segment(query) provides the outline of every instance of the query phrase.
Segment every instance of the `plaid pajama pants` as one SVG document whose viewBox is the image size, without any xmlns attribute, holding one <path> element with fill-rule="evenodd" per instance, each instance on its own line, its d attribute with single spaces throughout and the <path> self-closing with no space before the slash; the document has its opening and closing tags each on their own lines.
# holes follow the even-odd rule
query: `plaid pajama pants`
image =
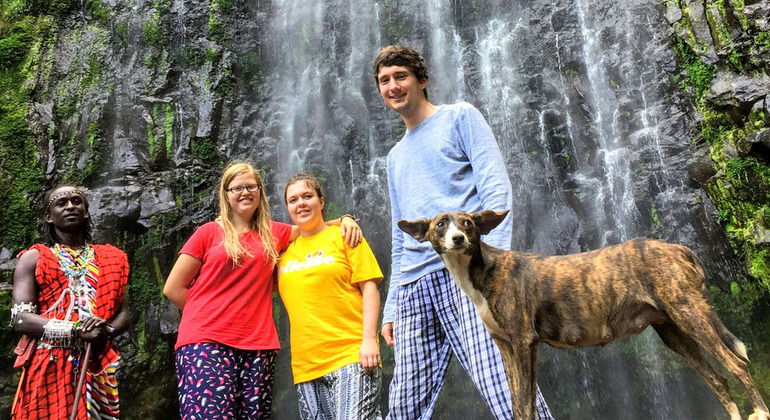
<svg viewBox="0 0 770 420">
<path fill-rule="evenodd" d="M 414 282 L 399 287 L 394 334 L 395 369 L 389 392 L 390 410 L 387 419 L 430 419 L 453 352 L 489 407 L 496 419 L 513 419 L 509 389 L 500 352 L 482 322 L 472 302 L 456 285 L 445 268 L 424 276 Z M 553 420 L 552 415 L 538 387 L 536 395 L 537 420 Z"/>
</svg>

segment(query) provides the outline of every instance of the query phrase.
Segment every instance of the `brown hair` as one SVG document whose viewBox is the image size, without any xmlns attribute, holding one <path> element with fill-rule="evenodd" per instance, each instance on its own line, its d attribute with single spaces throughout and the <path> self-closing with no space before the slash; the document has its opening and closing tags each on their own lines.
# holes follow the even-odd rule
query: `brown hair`
<svg viewBox="0 0 770 420">
<path fill-rule="evenodd" d="M 241 245 L 232 219 L 233 215 L 229 202 L 226 190 L 233 179 L 244 174 L 253 175 L 259 186 L 259 204 L 249 223 L 250 230 L 256 231 L 262 240 L 267 259 L 274 264 L 278 261 L 278 253 L 272 233 L 270 222 L 270 212 L 269 207 L 261 178 L 257 170 L 247 163 L 231 163 L 223 172 L 218 191 L 220 212 L 219 219 L 223 227 L 225 234 L 224 244 L 227 255 L 235 265 L 239 265 L 240 258 L 245 255 L 252 255 Z"/>
<path fill-rule="evenodd" d="M 384 48 L 380 51 L 374 61 L 373 70 L 376 86 L 379 86 L 378 74 L 382 67 L 395 66 L 402 66 L 406 68 L 417 77 L 418 82 L 429 80 L 426 62 L 423 56 L 413 49 L 399 45 L 392 45 Z M 428 97 L 427 88 L 423 89 L 426 100 Z"/>
<path fill-rule="evenodd" d="M 288 187 L 298 182 L 305 182 L 308 187 L 314 189 L 319 199 L 324 199 L 324 195 L 323 188 L 320 182 L 316 176 L 309 173 L 298 173 L 291 177 L 287 183 L 284 192 L 284 200 L 288 205 L 287 198 Z M 325 210 L 325 205 L 322 211 L 322 215 Z"/>
</svg>

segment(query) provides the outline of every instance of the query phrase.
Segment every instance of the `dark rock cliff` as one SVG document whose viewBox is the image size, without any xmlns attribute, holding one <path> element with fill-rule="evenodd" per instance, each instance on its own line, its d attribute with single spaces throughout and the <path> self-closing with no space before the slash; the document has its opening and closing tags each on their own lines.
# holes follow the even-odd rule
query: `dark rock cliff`
<svg viewBox="0 0 770 420">
<path fill-rule="evenodd" d="M 7 309 L 14 254 L 34 241 L 43 192 L 61 182 L 87 187 L 100 241 L 113 243 L 128 251 L 132 268 L 130 300 L 139 322 L 118 340 L 124 356 L 121 389 L 125 418 L 173 418 L 176 409 L 173 346 L 179 312 L 161 296 L 161 288 L 179 249 L 196 226 L 216 216 L 215 186 L 225 163 L 245 159 L 263 170 L 275 220 L 288 221 L 281 198 L 286 179 L 299 170 L 313 171 L 325 180 L 331 216 L 355 212 L 387 276 L 390 259 L 390 228 L 384 157 L 403 133 L 403 123 L 383 106 L 372 80 L 371 63 L 379 47 L 398 42 L 420 49 L 429 61 L 431 99 L 438 104 L 466 100 L 483 111 L 498 138 L 515 191 L 513 248 L 553 254 L 593 249 L 637 236 L 655 237 L 693 247 L 708 264 L 713 301 L 732 330 L 749 343 L 755 378 L 766 396 L 770 388 L 770 342 L 765 337 L 770 286 L 770 113 L 770 5 L 758 0 L 572 1 L 349 1 L 186 0 L 124 1 L 15 0 L 0 5 L 0 174 L 9 184 L 1 193 L 0 236 L 3 291 L 0 301 Z M 724 418 L 712 395 L 652 334 L 607 347 L 569 353 L 541 349 L 540 383 L 558 418 Z M 436 418 L 482 418 L 489 415 L 459 367 L 452 365 Z M 279 360 L 275 418 L 294 418 L 296 411 L 286 345 Z M 0 406 L 9 407 L 15 385 L 13 373 L 7 368 L 0 384 Z M 13 334 L 7 327 L 2 332 L 7 350 L 0 362 L 9 367 Z M 386 385 L 392 371 L 392 350 L 383 347 Z M 276 298 L 276 320 L 285 338 L 288 325 Z"/>
</svg>

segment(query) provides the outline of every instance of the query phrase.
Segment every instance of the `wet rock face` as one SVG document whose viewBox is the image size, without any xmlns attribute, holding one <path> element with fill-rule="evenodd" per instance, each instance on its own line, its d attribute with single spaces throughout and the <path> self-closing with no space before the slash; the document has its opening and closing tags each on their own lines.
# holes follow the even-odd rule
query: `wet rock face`
<svg viewBox="0 0 770 420">
<path fill-rule="evenodd" d="M 371 73 L 372 61 L 380 47 L 396 42 L 412 46 L 425 54 L 431 73 L 428 92 L 435 103 L 471 102 L 482 111 L 496 135 L 515 191 L 513 248 L 555 255 L 592 249 L 638 236 L 658 237 L 694 247 L 717 275 L 742 269 L 730 252 L 711 205 L 699 189 L 715 175 L 706 144 L 692 142 L 698 117 L 688 96 L 680 88 L 680 72 L 669 40 L 676 33 L 707 63 L 722 63 L 730 50 L 724 40 L 713 39 L 707 17 L 715 13 L 697 0 L 678 2 L 614 1 L 457 2 L 429 8 L 419 2 L 389 1 L 264 2 L 164 0 L 103 3 L 108 20 L 81 9 L 61 19 L 55 43 L 40 52 L 34 111 L 26 117 L 38 140 L 39 160 L 51 185 L 72 178 L 88 188 L 99 239 L 119 244 L 131 255 L 133 297 L 140 322 L 124 339 L 128 390 L 124 397 L 132 418 L 165 418 L 160 413 L 173 413 L 173 403 L 135 404 L 149 396 L 139 385 L 154 375 L 169 375 L 178 314 L 159 294 L 178 250 L 195 227 L 217 215 L 216 187 L 223 165 L 232 160 L 247 160 L 262 170 L 274 220 L 288 221 L 282 197 L 286 179 L 301 170 L 314 172 L 324 178 L 331 215 L 355 212 L 387 276 L 390 259 L 390 219 L 384 156 L 404 133 L 403 122 L 382 104 Z M 736 119 L 758 107 L 767 112 L 768 75 L 740 75 L 720 71 L 705 99 L 716 106 L 732 109 Z M 627 418 L 634 384 L 622 383 L 627 402 L 613 417 L 597 395 L 612 394 L 610 381 L 595 372 L 612 372 L 623 357 L 614 352 L 590 363 L 598 391 L 559 388 L 566 401 L 581 400 L 605 418 Z M 770 11 L 764 1 L 747 1 L 743 12 L 753 27 L 766 28 Z M 734 153 L 769 153 L 765 130 L 735 148 Z M 660 411 L 663 418 L 698 418 L 696 411 L 674 405 Z M 734 13 L 720 20 L 739 40 L 741 15 Z M 279 396 L 278 414 L 292 412 L 295 401 Z M 558 366 L 550 365 L 542 375 L 556 389 Z M 167 388 L 150 390 L 174 401 L 173 379 Z M 641 399 L 658 407 L 664 398 L 653 393 Z M 459 387 L 444 392 L 461 402 L 466 398 Z M 279 385 L 282 395 L 292 392 L 289 379 Z M 639 378 L 652 380 L 661 372 L 642 372 Z M 682 383 L 672 383 L 670 393 L 684 392 Z"/>
<path fill-rule="evenodd" d="M 737 74 L 729 72 L 718 73 L 715 81 L 704 97 L 709 104 L 717 108 L 730 109 L 738 108 L 737 112 L 741 115 L 747 114 L 756 105 L 762 106 L 765 99 L 770 91 L 770 77 L 766 74 L 755 75 Z"/>
</svg>

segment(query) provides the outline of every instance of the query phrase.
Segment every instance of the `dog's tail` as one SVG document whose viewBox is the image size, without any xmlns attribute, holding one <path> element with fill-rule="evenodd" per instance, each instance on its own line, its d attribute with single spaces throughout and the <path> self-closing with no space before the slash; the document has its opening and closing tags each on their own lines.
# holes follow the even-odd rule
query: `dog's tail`
<svg viewBox="0 0 770 420">
<path fill-rule="evenodd" d="M 727 329 L 712 307 L 710 315 L 710 321 L 714 329 L 724 344 L 736 355 L 748 363 L 749 361 L 745 344 Z M 709 293 L 705 281 L 707 275 L 703 261 L 690 249 L 686 248 L 685 254 L 690 261 L 694 269 L 699 277 L 704 280 L 702 283 L 702 291 L 705 297 L 710 301 Z"/>
<path fill-rule="evenodd" d="M 712 309 L 711 318 L 711 323 L 722 341 L 733 353 L 748 363 L 749 361 L 745 344 L 728 330 L 724 325 L 715 312 Z"/>
</svg>

